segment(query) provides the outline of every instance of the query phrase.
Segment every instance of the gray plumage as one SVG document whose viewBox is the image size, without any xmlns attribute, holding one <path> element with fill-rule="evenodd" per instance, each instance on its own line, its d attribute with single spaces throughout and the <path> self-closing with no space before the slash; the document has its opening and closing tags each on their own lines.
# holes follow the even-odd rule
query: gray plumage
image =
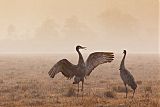
<svg viewBox="0 0 160 107">
<path fill-rule="evenodd" d="M 79 58 L 78 63 L 79 64 L 75 65 L 71 63 L 66 59 L 63 59 L 57 62 L 51 69 L 48 73 L 51 78 L 54 78 L 56 74 L 60 72 L 66 77 L 69 79 L 73 78 L 74 76 L 74 80 L 73 84 L 78 84 L 78 92 L 79 90 L 79 83 L 81 80 L 82 84 L 82 89 L 81 89 L 83 92 L 83 87 L 84 79 L 85 77 L 90 75 L 94 68 L 101 64 L 105 63 L 110 62 L 114 59 L 114 54 L 111 52 L 95 52 L 89 55 L 89 56 L 85 63 L 84 60 L 81 53 L 80 53 L 79 49 L 84 49 L 87 47 L 78 46 L 77 45 L 76 50 L 78 52 Z"/>
<path fill-rule="evenodd" d="M 137 87 L 137 85 L 133 76 L 125 67 L 124 61 L 125 61 L 126 54 L 126 50 L 123 51 L 124 55 L 123 58 L 121 62 L 120 69 L 119 68 L 120 72 L 121 79 L 122 79 L 126 89 L 126 99 L 127 97 L 127 92 L 128 94 L 127 86 L 126 85 L 130 86 L 133 90 L 133 96 L 134 98 L 134 94 Z"/>
</svg>

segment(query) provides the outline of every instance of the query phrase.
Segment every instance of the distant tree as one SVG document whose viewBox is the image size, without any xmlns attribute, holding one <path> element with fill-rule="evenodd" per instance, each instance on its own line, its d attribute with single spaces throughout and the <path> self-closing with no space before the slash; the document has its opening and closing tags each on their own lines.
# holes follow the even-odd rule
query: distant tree
<svg viewBox="0 0 160 107">
<path fill-rule="evenodd" d="M 105 31 L 110 35 L 118 35 L 116 34 L 126 36 L 131 35 L 131 33 L 134 33 L 133 35 L 135 35 L 135 32 L 137 32 L 139 30 L 138 27 L 138 21 L 134 16 L 129 13 L 121 11 L 117 9 L 111 9 L 107 10 L 101 13 L 98 17 L 100 24 L 104 29 L 105 27 Z"/>
<path fill-rule="evenodd" d="M 77 16 L 71 16 L 71 17 L 66 19 L 64 26 L 62 30 L 63 33 L 68 37 L 72 38 L 72 39 L 76 38 L 76 39 L 83 36 L 83 37 L 87 38 L 87 37 L 91 38 L 90 37 L 94 36 L 94 32 L 90 29 L 88 25 L 80 21 L 79 20 Z"/>
<path fill-rule="evenodd" d="M 41 40 L 50 40 L 51 38 L 51 40 L 57 37 L 58 35 L 57 25 L 56 24 L 53 19 L 47 19 L 43 22 L 42 23 L 36 30 L 35 35 L 36 39 Z"/>
</svg>

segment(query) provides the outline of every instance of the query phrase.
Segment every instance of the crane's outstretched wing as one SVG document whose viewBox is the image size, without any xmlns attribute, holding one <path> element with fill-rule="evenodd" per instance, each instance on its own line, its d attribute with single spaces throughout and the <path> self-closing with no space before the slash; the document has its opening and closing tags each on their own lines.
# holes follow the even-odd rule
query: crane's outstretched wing
<svg viewBox="0 0 160 107">
<path fill-rule="evenodd" d="M 55 75 L 60 72 L 66 77 L 68 78 L 72 78 L 75 74 L 76 70 L 76 66 L 71 63 L 66 59 L 63 59 L 61 60 L 54 65 L 48 73 L 51 78 L 54 78 Z"/>
<path fill-rule="evenodd" d="M 105 63 L 110 62 L 114 59 L 114 55 L 113 52 L 97 52 L 90 54 L 87 60 L 86 61 L 86 76 L 89 76 L 93 69 L 97 67 L 99 65 Z"/>
</svg>

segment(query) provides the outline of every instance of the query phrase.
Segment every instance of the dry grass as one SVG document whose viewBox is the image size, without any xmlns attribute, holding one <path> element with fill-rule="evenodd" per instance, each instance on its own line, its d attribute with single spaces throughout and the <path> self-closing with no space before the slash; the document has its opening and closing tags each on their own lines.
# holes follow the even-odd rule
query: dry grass
<svg viewBox="0 0 160 107">
<path fill-rule="evenodd" d="M 113 87 L 113 90 L 116 92 L 125 93 L 126 91 L 126 89 L 124 85 L 120 86 L 117 86 Z M 127 88 L 128 92 L 132 92 L 133 91 L 129 88 Z"/>
<path fill-rule="evenodd" d="M 142 85 L 142 81 L 140 80 L 136 82 L 138 85 Z"/>
<path fill-rule="evenodd" d="M 116 98 L 116 92 L 114 91 L 108 91 L 104 93 L 104 96 L 110 98 Z"/>
<path fill-rule="evenodd" d="M 85 81 L 84 88 L 84 92 L 77 93 L 77 85 L 72 84 L 73 80 L 66 80 L 60 73 L 53 79 L 49 78 L 48 73 L 49 69 L 53 66 L 53 64 L 63 57 L 65 56 L 41 55 L 25 55 L 19 56 L 21 55 L 15 55 L 11 56 L 1 55 L 0 58 L 0 73 L 1 77 L 0 82 L 0 107 L 73 107 L 133 107 L 160 107 L 160 83 L 159 76 L 160 72 L 157 57 L 150 56 L 138 55 L 128 56 L 129 59 L 126 60 L 126 65 L 131 71 L 137 81 L 138 87 L 136 91 L 134 99 L 131 98 L 132 94 L 132 91 L 129 87 L 129 92 L 128 94 L 129 98 L 125 99 L 125 88 L 123 83 L 119 75 L 119 69 L 118 71 L 120 60 L 121 62 L 121 57 L 116 56 L 116 59 L 110 64 L 106 64 L 95 69 L 91 75 Z M 72 58 L 74 64 L 76 61 L 76 57 L 70 56 L 68 59 Z"/>
<path fill-rule="evenodd" d="M 69 97 L 77 95 L 76 94 L 75 89 L 72 87 L 70 87 L 65 95 L 65 96 Z"/>
<path fill-rule="evenodd" d="M 146 86 L 145 88 L 144 86 L 145 93 L 149 92 L 152 93 L 152 87 L 150 86 Z"/>
</svg>

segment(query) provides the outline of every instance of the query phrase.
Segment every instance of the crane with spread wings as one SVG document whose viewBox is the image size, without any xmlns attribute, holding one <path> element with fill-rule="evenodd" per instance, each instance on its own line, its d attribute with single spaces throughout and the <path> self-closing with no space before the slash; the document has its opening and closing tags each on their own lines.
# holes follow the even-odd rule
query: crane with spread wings
<svg viewBox="0 0 160 107">
<path fill-rule="evenodd" d="M 63 59 L 59 61 L 52 67 L 48 73 L 51 78 L 54 78 L 56 74 L 60 72 L 66 77 L 69 79 L 73 78 L 74 76 L 74 80 L 73 84 L 78 84 L 78 92 L 79 90 L 79 83 L 82 82 L 82 86 L 81 91 L 83 91 L 84 78 L 87 76 L 89 76 L 93 70 L 95 68 L 99 65 L 105 63 L 113 62 L 111 61 L 114 60 L 114 56 L 113 52 L 95 52 L 90 54 L 85 63 L 84 60 L 81 53 L 80 53 L 79 49 L 86 49 L 86 47 L 83 47 L 78 45 L 77 47 L 76 45 L 76 51 L 78 52 L 79 58 L 78 63 L 79 64 L 75 65 L 71 63 L 66 59 Z"/>
</svg>

